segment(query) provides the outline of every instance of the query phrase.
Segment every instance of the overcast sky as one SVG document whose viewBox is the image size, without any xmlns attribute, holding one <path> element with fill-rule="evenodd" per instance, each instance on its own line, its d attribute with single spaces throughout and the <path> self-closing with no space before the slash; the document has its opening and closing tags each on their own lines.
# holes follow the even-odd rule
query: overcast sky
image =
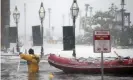
<svg viewBox="0 0 133 80">
<path fill-rule="evenodd" d="M 63 17 L 64 14 L 64 24 L 65 26 L 69 25 L 69 21 L 71 19 L 69 15 L 70 11 L 70 8 L 72 4 L 73 0 L 10 0 L 10 9 L 11 13 L 10 20 L 10 26 L 15 26 L 12 13 L 13 13 L 15 6 L 17 6 L 19 11 L 20 11 L 19 29 L 19 34 L 21 35 L 25 35 L 23 34 L 24 32 L 25 24 L 24 19 L 25 21 L 24 12 L 24 3 L 26 3 L 26 32 L 31 35 L 32 27 L 32 26 L 36 25 L 40 25 L 40 21 L 38 12 L 40 7 L 41 2 L 43 2 L 46 13 L 45 15 L 44 24 L 43 22 L 45 30 L 49 27 L 49 17 L 48 8 L 51 8 L 51 26 L 54 26 L 55 28 L 54 35 L 57 36 L 62 36 Z M 111 5 L 111 3 L 115 3 L 115 4 L 120 10 L 120 6 L 121 0 L 77 0 L 77 2 L 79 6 L 81 13 L 82 16 L 86 15 L 85 14 L 85 4 L 90 4 L 93 8 L 93 13 L 94 15 L 95 11 L 100 10 L 104 11 L 108 10 L 108 9 Z M 133 24 L 133 0 L 125 0 L 126 5 L 125 7 L 127 10 L 127 12 L 131 12 L 131 21 Z M 79 34 L 79 15 L 76 21 L 76 34 Z M 89 13 L 88 14 L 89 16 Z M 72 23 L 71 24 L 72 26 Z"/>
</svg>

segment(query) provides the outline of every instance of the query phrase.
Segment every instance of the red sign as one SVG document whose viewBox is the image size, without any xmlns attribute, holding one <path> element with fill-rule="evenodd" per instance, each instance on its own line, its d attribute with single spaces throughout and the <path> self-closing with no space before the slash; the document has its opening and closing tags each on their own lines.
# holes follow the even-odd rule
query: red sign
<svg viewBox="0 0 133 80">
<path fill-rule="evenodd" d="M 94 52 L 97 53 L 104 52 L 102 53 L 107 53 L 111 52 L 111 48 L 110 39 L 110 32 L 107 30 L 102 30 L 98 31 L 94 31 Z"/>
<path fill-rule="evenodd" d="M 110 40 L 110 35 L 95 35 L 94 38 L 94 40 Z"/>
</svg>

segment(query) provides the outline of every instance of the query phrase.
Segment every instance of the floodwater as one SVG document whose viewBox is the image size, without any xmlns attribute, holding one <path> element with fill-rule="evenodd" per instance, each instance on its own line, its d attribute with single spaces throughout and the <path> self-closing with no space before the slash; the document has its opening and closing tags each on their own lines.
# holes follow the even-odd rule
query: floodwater
<svg viewBox="0 0 133 80">
<path fill-rule="evenodd" d="M 19 63 L 19 58 L 13 57 L 15 58 L 11 57 L 12 58 L 8 57 L 4 56 L 5 57 L 1 57 L 1 76 L 2 80 L 49 80 L 49 73 L 51 73 L 52 72 L 54 76 L 53 80 L 101 80 L 101 74 L 67 74 L 58 69 L 57 69 L 53 67 L 48 64 L 47 60 L 45 61 L 40 62 L 40 70 L 38 74 L 35 75 L 37 76 L 33 76 L 31 77 L 27 72 L 27 64 L 23 62 L 22 61 L 17 72 L 17 70 Z M 71 57 L 71 55 L 72 51 L 62 51 L 63 49 L 63 45 L 61 44 L 45 44 L 44 50 L 45 52 L 45 54 L 54 53 L 58 55 L 67 57 Z M 89 46 L 79 45 L 76 46 L 77 57 L 98 57 L 101 55 L 98 53 L 93 53 L 93 47 Z M 133 80 L 133 74 L 126 75 L 122 75 L 104 74 L 104 80 Z M 104 55 L 104 56 L 109 57 L 116 57 L 116 56 L 113 52 L 113 50 L 117 51 L 119 54 L 120 55 L 125 56 L 129 56 L 133 58 L 133 49 L 113 49 L 111 53 L 105 54 Z M 40 52 L 40 47 L 32 47 L 35 51 L 35 53 Z M 34 79 L 30 79 L 33 78 L 34 77 Z"/>
<path fill-rule="evenodd" d="M 27 70 L 27 65 L 26 63 L 22 63 L 20 64 L 20 68 L 18 72 L 17 70 L 18 62 L 16 61 L 13 62 L 9 61 L 11 62 L 2 63 L 1 68 L 1 76 L 2 80 L 49 80 L 49 73 L 51 73 L 52 72 L 54 76 L 53 80 L 101 80 L 101 74 L 66 74 L 62 72 L 62 71 L 51 66 L 46 62 L 41 62 L 40 65 L 40 72 L 34 76 L 34 78 L 35 79 L 31 79 L 29 78 L 33 78 L 33 75 L 32 77 L 28 75 Z M 119 75 L 105 74 L 104 76 L 104 80 L 133 80 L 133 76 L 131 74 L 129 75 Z"/>
</svg>

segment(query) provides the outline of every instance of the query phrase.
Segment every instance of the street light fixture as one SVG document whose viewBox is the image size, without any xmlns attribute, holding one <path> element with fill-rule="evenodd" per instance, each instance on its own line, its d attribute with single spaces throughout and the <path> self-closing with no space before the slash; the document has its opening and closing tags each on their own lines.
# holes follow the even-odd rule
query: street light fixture
<svg viewBox="0 0 133 80">
<path fill-rule="evenodd" d="M 41 29 L 40 27 L 42 41 L 41 52 L 41 58 L 44 54 L 43 41 L 43 22 L 45 15 L 45 10 L 43 6 L 43 2 L 41 2 L 41 5 L 39 11 L 39 15 L 41 22 Z"/>
<path fill-rule="evenodd" d="M 17 8 L 17 7 L 16 5 L 14 12 L 13 13 L 13 17 L 16 24 L 17 30 L 17 37 L 16 41 L 17 45 L 16 43 L 16 48 L 17 52 L 20 52 L 19 46 L 18 35 L 18 24 L 20 16 L 20 14 Z"/>
<path fill-rule="evenodd" d="M 74 37 L 73 41 L 74 42 L 73 45 L 74 43 L 73 51 L 73 55 L 72 53 L 73 57 L 77 58 L 76 57 L 75 44 L 75 27 L 76 17 L 78 16 L 79 8 L 77 2 L 77 0 L 73 0 L 73 2 L 71 8 L 70 8 L 73 21 L 73 39 Z"/>
</svg>

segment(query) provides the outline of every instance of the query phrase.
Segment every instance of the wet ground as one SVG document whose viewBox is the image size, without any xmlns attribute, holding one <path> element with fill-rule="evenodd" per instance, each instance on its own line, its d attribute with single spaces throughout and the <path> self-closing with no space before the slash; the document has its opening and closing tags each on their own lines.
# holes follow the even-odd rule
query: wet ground
<svg viewBox="0 0 133 80">
<path fill-rule="evenodd" d="M 51 71 L 54 75 L 54 76 L 53 80 L 101 80 L 101 75 L 99 74 L 66 74 L 62 72 L 62 71 L 55 68 L 51 66 L 46 62 L 42 62 L 38 65 L 40 65 L 40 72 L 35 76 L 34 76 L 34 79 L 29 79 L 32 78 L 33 78 L 33 75 L 32 77 L 28 75 L 27 70 L 27 64 L 25 62 L 21 62 L 19 69 L 19 71 L 17 71 L 18 64 L 19 60 L 11 60 L 3 63 L 2 61 L 1 66 L 1 76 L 2 80 L 49 80 L 49 74 Z M 128 75 L 119 75 L 105 74 L 104 76 L 104 80 L 133 80 L 133 76 L 132 74 Z"/>
<path fill-rule="evenodd" d="M 27 71 L 27 64 L 22 62 L 21 62 L 18 72 L 17 69 L 19 61 L 19 57 L 11 57 L 7 56 L 3 57 L 2 55 L 1 60 L 1 76 L 2 80 L 49 80 L 49 74 L 51 71 L 54 75 L 54 76 L 53 80 L 101 80 L 101 74 L 66 74 L 62 72 L 62 71 L 51 66 L 48 63 L 41 60 L 40 67 L 40 72 L 36 75 L 38 76 L 34 76 L 34 79 L 30 79 L 28 78 L 33 78 L 33 75 L 32 77 L 28 75 Z M 53 53 L 58 55 L 67 57 L 71 57 L 72 51 L 62 51 L 63 47 L 62 49 L 63 45 L 61 44 L 45 44 L 44 49 L 45 54 Z M 85 58 L 92 57 L 99 57 L 100 55 L 101 54 L 96 54 L 93 52 L 93 48 L 92 46 L 78 45 L 76 47 L 77 57 L 87 57 Z M 133 74 L 124 75 L 118 74 L 120 75 L 105 74 L 104 76 L 104 80 L 133 80 Z M 115 49 L 116 52 L 120 54 L 118 55 L 125 56 L 129 56 L 133 58 L 133 49 Z M 113 51 L 115 50 L 112 50 L 112 52 L 108 54 L 104 54 L 104 57 L 116 57 L 116 56 Z M 35 51 L 35 53 L 40 53 L 40 47 L 33 47 Z M 8 53 L 4 53 L 2 54 L 6 54 Z"/>
</svg>

